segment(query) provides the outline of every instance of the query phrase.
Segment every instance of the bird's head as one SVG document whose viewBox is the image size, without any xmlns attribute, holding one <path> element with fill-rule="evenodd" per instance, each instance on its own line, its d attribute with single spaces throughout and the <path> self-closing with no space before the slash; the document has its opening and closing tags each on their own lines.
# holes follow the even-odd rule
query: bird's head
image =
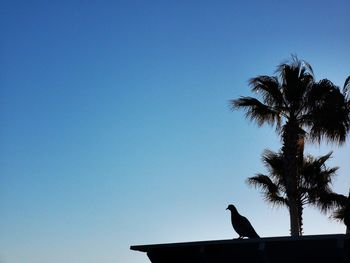
<svg viewBox="0 0 350 263">
<path fill-rule="evenodd" d="M 231 205 L 227 205 L 229 206 L 225 209 L 228 210 L 233 211 L 237 211 L 237 210 L 234 205 L 230 204 Z"/>
</svg>

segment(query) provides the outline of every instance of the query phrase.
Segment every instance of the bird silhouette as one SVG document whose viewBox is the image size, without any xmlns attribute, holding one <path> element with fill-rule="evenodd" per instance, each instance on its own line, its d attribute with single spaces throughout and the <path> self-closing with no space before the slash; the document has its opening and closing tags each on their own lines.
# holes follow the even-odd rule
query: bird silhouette
<svg viewBox="0 0 350 263">
<path fill-rule="evenodd" d="M 231 204 L 226 208 L 226 210 L 230 210 L 231 214 L 231 222 L 234 229 L 237 233 L 239 235 L 238 239 L 241 239 L 245 237 L 252 238 L 259 238 L 259 236 L 256 232 L 251 224 L 246 217 L 243 216 L 239 214 L 235 206 Z"/>
</svg>

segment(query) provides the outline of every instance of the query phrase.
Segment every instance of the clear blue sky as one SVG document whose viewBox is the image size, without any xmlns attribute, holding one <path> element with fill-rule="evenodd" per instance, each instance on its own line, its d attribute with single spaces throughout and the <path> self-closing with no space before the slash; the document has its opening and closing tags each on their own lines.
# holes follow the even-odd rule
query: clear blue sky
<svg viewBox="0 0 350 263">
<path fill-rule="evenodd" d="M 342 1 L 81 1 L 4 1 L 0 5 L 0 143 L 0 263 L 110 263 L 114 262 L 135 263 L 149 262 L 145 254 L 129 251 L 129 245 L 141 244 L 229 238 L 236 236 L 231 227 L 226 206 L 230 203 L 236 204 L 240 212 L 248 217 L 261 236 L 289 235 L 288 210 L 272 208 L 261 200 L 259 192 L 245 185 L 246 178 L 264 170 L 260 161 L 260 154 L 266 147 L 276 150 L 281 146 L 273 128 L 267 127 L 260 128 L 244 119 L 243 112 L 230 112 L 228 101 L 241 95 L 250 95 L 247 79 L 260 74 L 273 74 L 277 65 L 295 53 L 312 64 L 317 79 L 328 78 L 341 87 L 350 70 L 350 1 Z M 346 195 L 350 184 L 349 143 L 340 148 L 332 145 L 307 147 L 306 151 L 319 155 L 334 149 L 334 157 L 329 164 L 341 166 L 333 189 Z M 305 209 L 305 234 L 342 233 L 345 228 L 314 209 Z"/>
</svg>

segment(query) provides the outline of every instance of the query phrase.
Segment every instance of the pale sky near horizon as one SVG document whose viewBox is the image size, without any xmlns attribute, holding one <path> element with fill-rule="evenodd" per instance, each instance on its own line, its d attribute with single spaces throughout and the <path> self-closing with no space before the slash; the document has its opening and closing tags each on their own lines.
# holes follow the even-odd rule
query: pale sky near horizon
<svg viewBox="0 0 350 263">
<path fill-rule="evenodd" d="M 258 75 L 273 75 L 277 65 L 296 54 L 313 66 L 316 79 L 328 78 L 341 87 L 350 72 L 350 2 L 346 0 L 320 1 L 125 1 L 5 1 L 0 1 L 0 143 L 0 263 L 113 263 L 149 263 L 145 254 L 128 250 L 130 245 L 201 240 L 228 239 L 235 237 L 226 208 L 229 203 L 234 203 L 242 214 L 248 217 L 261 236 L 283 236 L 289 234 L 288 214 L 286 208 L 273 208 L 262 200 L 259 192 L 245 183 L 246 178 L 264 170 L 259 156 L 266 147 L 278 151 L 280 142 L 273 128 L 266 126 L 259 128 L 245 119 L 243 112 L 230 110 L 228 100 L 249 94 L 248 79 Z M 347 195 L 350 185 L 349 143 L 340 147 L 322 144 L 318 146 L 306 145 L 306 152 L 320 155 L 334 149 L 334 155 L 328 166 L 340 166 L 334 185 L 334 191 Z M 344 233 L 345 227 L 312 208 L 305 208 L 304 234 Z"/>
</svg>

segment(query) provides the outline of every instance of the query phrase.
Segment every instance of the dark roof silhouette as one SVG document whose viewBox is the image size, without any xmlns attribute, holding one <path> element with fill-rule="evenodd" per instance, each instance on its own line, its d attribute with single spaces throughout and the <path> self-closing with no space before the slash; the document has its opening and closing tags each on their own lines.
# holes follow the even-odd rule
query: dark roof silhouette
<svg viewBox="0 0 350 263">
<path fill-rule="evenodd" d="M 239 235 L 239 239 L 246 237 L 251 238 L 259 238 L 259 236 L 256 232 L 251 224 L 247 218 L 239 214 L 235 206 L 231 204 L 225 209 L 230 210 L 231 214 L 231 222 L 234 229 L 238 234 Z"/>
<path fill-rule="evenodd" d="M 311 263 L 316 262 L 339 263 L 350 263 L 350 235 L 338 234 L 333 235 L 320 235 L 293 237 L 274 237 L 251 239 L 240 239 L 203 241 L 183 243 L 175 243 L 134 246 L 130 246 L 131 250 L 146 252 L 149 258 L 152 263 L 244 263 Z"/>
</svg>

